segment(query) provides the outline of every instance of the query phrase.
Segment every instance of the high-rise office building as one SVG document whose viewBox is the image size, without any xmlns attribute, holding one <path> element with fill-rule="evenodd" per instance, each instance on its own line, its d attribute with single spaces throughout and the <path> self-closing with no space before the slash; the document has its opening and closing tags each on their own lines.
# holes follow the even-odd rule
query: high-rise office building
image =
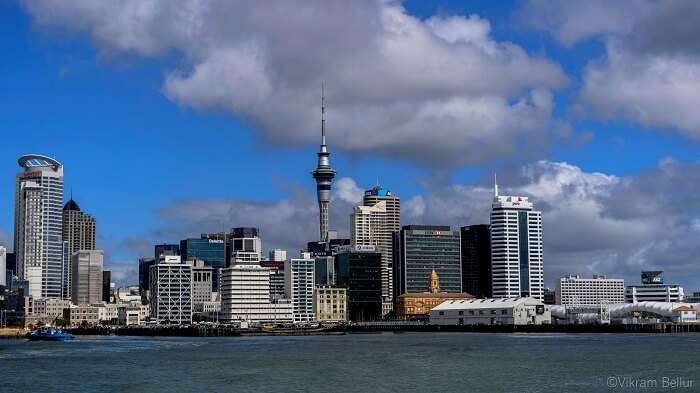
<svg viewBox="0 0 700 393">
<path fill-rule="evenodd" d="M 270 292 L 270 269 L 254 264 L 236 264 L 223 270 L 221 296 L 222 303 L 221 310 L 221 322 L 241 322 L 245 321 L 254 323 L 271 322 L 292 322 L 292 307 L 291 303 L 282 299 L 272 299 Z"/>
<path fill-rule="evenodd" d="M 494 197 L 491 214 L 491 247 L 492 269 L 492 292 L 494 298 L 527 297 L 533 297 L 540 301 L 544 301 L 543 258 L 542 227 L 542 217 L 541 212 L 533 210 L 533 205 L 527 197 L 517 196 L 502 196 L 498 194 L 498 187 L 495 183 L 494 190 Z"/>
<path fill-rule="evenodd" d="M 142 304 L 148 304 L 150 299 L 149 295 L 150 287 L 150 267 L 156 264 L 156 259 L 148 257 L 144 257 L 139 259 L 139 291 L 141 298 Z"/>
<path fill-rule="evenodd" d="M 680 302 L 684 301 L 684 288 L 675 284 L 664 284 L 663 271 L 641 271 L 641 279 L 642 285 L 630 285 L 625 287 L 625 300 L 629 303 L 635 303 L 645 301 L 668 302 Z"/>
<path fill-rule="evenodd" d="M 103 252 L 100 250 L 79 250 L 73 254 L 71 271 L 72 277 L 72 293 L 71 300 L 75 305 L 86 304 L 96 304 L 102 302 L 103 278 Z"/>
<path fill-rule="evenodd" d="M 226 267 L 230 266 L 231 256 L 231 240 L 232 232 L 218 232 L 216 233 L 205 233 L 201 234 L 201 239 L 208 239 L 219 240 L 223 241 L 224 245 L 224 257 L 225 261 L 224 266 Z"/>
<path fill-rule="evenodd" d="M 18 162 L 23 171 L 16 175 L 14 236 L 14 250 L 16 254 L 17 272 L 19 278 L 28 282 L 29 288 L 29 295 L 35 298 L 60 298 L 62 294 L 63 269 L 62 219 L 63 185 L 63 166 L 56 160 L 46 156 L 30 154 L 20 157 Z"/>
<path fill-rule="evenodd" d="M 180 256 L 180 249 L 178 244 L 160 244 L 154 246 L 154 260 L 159 261 L 162 256 Z"/>
<path fill-rule="evenodd" d="M 328 147 L 326 143 L 325 122 L 325 104 L 323 92 L 322 93 L 321 118 L 321 143 L 319 152 L 317 154 L 318 160 L 316 169 L 311 173 L 316 182 L 317 188 L 317 196 L 319 207 L 319 240 L 325 243 L 328 239 L 328 222 L 330 199 L 331 185 L 336 173 L 332 168 L 330 164 Z"/>
<path fill-rule="evenodd" d="M 396 300 L 401 295 L 407 293 L 414 293 L 429 292 L 429 281 L 425 278 L 430 277 L 433 270 L 440 276 L 441 292 L 454 293 L 462 293 L 460 246 L 460 232 L 451 230 L 450 226 L 416 225 L 409 225 L 404 227 L 395 236 L 394 292 Z"/>
<path fill-rule="evenodd" d="M 179 256 L 169 256 L 163 255 L 158 262 L 150 267 L 150 277 L 149 281 L 150 287 L 150 315 L 157 323 L 165 323 L 188 324 L 192 322 L 192 265 L 185 263 L 181 263 Z"/>
<path fill-rule="evenodd" d="M 102 301 L 108 303 L 110 302 L 111 295 L 112 291 L 111 272 L 110 270 L 103 270 L 102 279 Z"/>
<path fill-rule="evenodd" d="M 62 229 L 63 251 L 63 280 L 62 289 L 64 298 L 71 298 L 72 294 L 71 279 L 71 259 L 73 254 L 80 250 L 92 250 L 96 249 L 96 223 L 94 218 L 90 215 L 82 211 L 79 206 L 72 198 L 64 205 L 62 212 Z"/>
<path fill-rule="evenodd" d="M 285 277 L 286 283 L 285 287 L 287 298 L 291 300 L 294 322 L 306 322 L 313 321 L 315 317 L 314 310 L 315 261 L 307 253 L 300 258 L 292 259 L 285 261 Z"/>
<path fill-rule="evenodd" d="M 389 190 L 384 188 L 380 185 L 376 185 L 370 189 L 365 191 L 362 202 L 364 206 L 372 207 L 382 203 L 384 204 L 384 215 L 383 224 L 380 229 L 373 234 L 378 239 L 373 243 L 362 243 L 365 244 L 376 244 L 380 253 L 382 254 L 382 285 L 383 307 L 383 314 L 386 314 L 393 309 L 393 254 L 392 250 L 393 234 L 399 232 L 401 228 L 400 198 Z"/>
<path fill-rule="evenodd" d="M 374 246 L 368 246 L 347 246 L 339 248 L 336 258 L 336 265 L 337 287 L 347 288 L 348 318 L 352 321 L 369 321 L 382 319 L 381 255 Z"/>
<path fill-rule="evenodd" d="M 181 240 L 179 250 L 182 261 L 198 260 L 203 262 L 205 266 L 212 268 L 212 275 L 213 291 L 218 293 L 219 289 L 221 270 L 226 267 L 226 262 L 225 251 L 226 249 L 224 240 L 220 239 L 204 238 L 190 238 Z"/>
<path fill-rule="evenodd" d="M 6 287 L 7 285 L 7 251 L 5 247 L 1 246 L 0 247 L 0 287 Z"/>
<path fill-rule="evenodd" d="M 256 264 L 260 262 L 262 255 L 262 248 L 258 230 L 257 228 L 247 227 L 238 227 L 232 229 L 232 249 L 231 264 L 233 265 L 241 263 L 246 264 Z"/>
<path fill-rule="evenodd" d="M 465 226 L 460 229 L 461 241 L 462 277 L 462 291 L 470 294 L 476 298 L 491 298 L 491 255 L 490 228 L 488 224 L 477 225 Z"/>
</svg>

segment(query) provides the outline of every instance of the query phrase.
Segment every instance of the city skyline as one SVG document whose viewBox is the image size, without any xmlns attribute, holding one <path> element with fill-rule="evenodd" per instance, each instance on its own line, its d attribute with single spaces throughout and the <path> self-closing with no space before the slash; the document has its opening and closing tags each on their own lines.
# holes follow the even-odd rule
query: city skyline
<svg viewBox="0 0 700 393">
<path fill-rule="evenodd" d="M 12 249 L 13 191 L 17 157 L 28 152 L 53 156 L 64 165 L 64 202 L 71 188 L 77 202 L 99 222 L 97 248 L 105 250 L 105 269 L 113 269 L 115 282 L 136 283 L 138 258 L 151 255 L 153 246 L 241 226 L 260 227 L 264 250 L 283 247 L 292 254 L 318 236 L 318 212 L 309 171 L 316 163 L 320 99 L 315 81 L 301 91 L 298 113 L 307 120 L 287 119 L 294 127 L 285 138 L 254 114 L 228 107 L 213 110 L 205 96 L 200 104 L 160 88 L 162 73 L 173 70 L 169 61 L 156 56 L 156 65 L 143 47 L 121 48 L 100 35 L 91 43 L 83 36 L 54 39 L 45 29 L 63 27 L 64 20 L 42 20 L 42 2 L 27 2 L 25 7 L 3 6 L 3 32 L 12 37 L 19 55 L 12 62 L 32 62 L 32 70 L 42 75 L 30 83 L 33 92 L 23 92 L 11 80 L 30 72 L 13 66 L 5 83 L 16 104 L 4 97 L 6 123 L 0 173 L 8 191 L 0 195 L 0 243 Z M 384 140 L 368 138 L 365 128 L 374 108 L 361 108 L 353 121 L 348 120 L 349 100 L 369 98 L 348 86 L 345 77 L 324 74 L 328 99 L 327 129 L 336 177 L 333 186 L 329 227 L 348 237 L 351 208 L 361 202 L 363 191 L 378 182 L 402 197 L 402 224 L 450 225 L 454 231 L 462 226 L 488 223 L 492 172 L 498 171 L 503 194 L 528 196 L 543 213 L 545 284 L 550 287 L 565 274 L 604 274 L 636 284 L 639 270 L 665 270 L 669 280 L 694 290 L 700 277 L 698 235 L 698 184 L 697 142 L 684 136 L 694 127 L 682 123 L 661 125 L 622 114 L 608 121 L 594 114 L 573 121 L 567 115 L 581 89 L 531 81 L 519 87 L 529 93 L 506 93 L 493 87 L 477 93 L 460 86 L 474 99 L 495 96 L 517 100 L 533 93 L 525 107 L 547 104 L 547 95 L 536 95 L 538 87 L 552 90 L 554 113 L 549 120 L 562 126 L 547 137 L 531 130 L 515 135 L 550 148 L 519 148 L 483 159 L 460 141 L 456 146 L 470 161 L 465 163 L 442 149 L 450 143 L 436 137 L 431 146 L 407 137 L 416 153 L 400 143 L 401 151 L 392 151 Z M 634 54 L 610 52 L 602 45 L 625 32 L 604 33 L 600 38 L 539 33 L 529 26 L 518 32 L 504 26 L 504 15 L 484 4 L 465 9 L 446 1 L 446 14 L 486 35 L 476 37 L 492 45 L 510 41 L 524 49 L 528 61 L 543 60 L 576 85 L 577 80 L 594 83 L 585 76 L 588 61 L 602 58 L 623 61 Z M 403 12 L 391 10 L 426 27 L 437 11 L 408 2 Z M 434 34 L 448 34 L 448 18 L 433 18 Z M 30 102 L 35 103 L 42 116 L 14 110 Z M 265 113 L 270 121 L 285 121 L 286 111 Z M 387 127 L 387 135 L 402 135 L 400 127 Z M 40 96 L 45 93 L 55 96 L 56 106 Z M 448 161 L 431 160 L 423 149 Z M 456 136 L 436 128 L 437 136 Z M 596 86 L 584 85 L 583 94 Z M 269 107 L 279 109 L 277 100 Z M 118 100 L 108 99 L 111 91 Z M 353 132 L 366 139 L 358 141 Z"/>
</svg>

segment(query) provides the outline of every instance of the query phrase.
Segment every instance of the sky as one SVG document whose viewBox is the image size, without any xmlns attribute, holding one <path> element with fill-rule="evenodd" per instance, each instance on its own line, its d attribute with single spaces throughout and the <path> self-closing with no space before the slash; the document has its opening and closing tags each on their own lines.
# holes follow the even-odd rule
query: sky
<svg viewBox="0 0 700 393">
<path fill-rule="evenodd" d="M 332 165 L 336 170 L 329 226 L 347 236 L 351 209 L 363 191 L 378 182 L 402 198 L 402 222 L 461 226 L 488 222 L 494 173 L 498 174 L 500 193 L 529 196 L 543 213 L 546 285 L 566 274 L 605 274 L 638 284 L 640 270 L 665 270 L 667 281 L 684 285 L 687 292 L 700 290 L 700 149 L 700 24 L 700 3 L 693 1 L 589 1 L 585 2 L 511 1 L 337 1 L 123 0 L 99 3 L 89 0 L 14 0 L 0 3 L 0 49 L 0 244 L 12 245 L 14 182 L 18 156 L 29 152 L 53 156 L 64 164 L 66 193 L 97 219 L 98 247 L 105 250 L 107 267 L 120 285 L 136 282 L 138 257 L 152 255 L 154 245 L 238 226 L 259 226 L 264 249 L 285 248 L 293 255 L 317 234 L 317 212 L 312 171 L 320 137 L 320 86 L 325 82 L 328 138 Z"/>
</svg>

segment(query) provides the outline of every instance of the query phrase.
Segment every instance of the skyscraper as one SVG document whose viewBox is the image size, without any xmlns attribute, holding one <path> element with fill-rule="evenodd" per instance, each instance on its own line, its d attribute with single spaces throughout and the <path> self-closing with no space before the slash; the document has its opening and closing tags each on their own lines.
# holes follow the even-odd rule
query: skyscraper
<svg viewBox="0 0 700 393">
<path fill-rule="evenodd" d="M 336 255 L 337 287 L 347 288 L 348 318 L 353 321 L 369 321 L 381 319 L 382 315 L 381 266 L 381 254 L 376 251 L 376 246 L 349 246 L 341 247 Z"/>
<path fill-rule="evenodd" d="M 95 219 L 90 215 L 81 211 L 80 207 L 72 198 L 64 205 L 62 213 L 63 264 L 63 280 L 62 289 L 64 298 L 69 299 L 72 295 L 71 278 L 72 280 L 71 267 L 71 258 L 74 253 L 80 250 L 94 250 L 96 247 L 96 226 Z"/>
<path fill-rule="evenodd" d="M 14 240 L 14 249 L 16 254 L 17 272 L 19 278 L 29 282 L 29 295 L 35 298 L 49 297 L 59 299 L 62 295 L 63 268 L 62 221 L 61 209 L 63 200 L 63 167 L 57 160 L 41 155 L 29 154 L 19 158 L 18 163 L 23 170 L 16 177 Z"/>
<path fill-rule="evenodd" d="M 180 249 L 178 244 L 161 244 L 154 246 L 154 257 L 157 262 L 162 256 L 180 256 Z"/>
<path fill-rule="evenodd" d="M 439 275 L 441 290 L 448 293 L 462 293 L 460 246 L 460 231 L 454 231 L 448 226 L 420 225 L 409 225 L 403 227 L 400 232 L 395 235 L 395 240 L 394 291 L 396 300 L 401 294 L 429 292 L 429 278 L 433 270 Z"/>
<path fill-rule="evenodd" d="M 319 230 L 319 241 L 327 241 L 328 225 L 328 221 L 330 198 L 331 184 L 336 172 L 330 167 L 329 152 L 326 142 L 325 127 L 325 99 L 322 88 L 321 124 L 321 130 L 322 138 L 319 152 L 317 153 L 318 159 L 317 168 L 311 173 L 317 184 L 317 195 L 319 207 L 319 217 L 320 221 Z"/>
<path fill-rule="evenodd" d="M 72 279 L 72 293 L 71 300 L 75 305 L 84 304 L 94 304 L 102 302 L 103 280 L 103 252 L 100 250 L 82 250 L 75 252 L 72 256 L 72 265 L 71 269 Z"/>
<path fill-rule="evenodd" d="M 203 261 L 204 265 L 212 268 L 212 272 L 213 291 L 218 293 L 220 281 L 221 270 L 226 267 L 225 246 L 224 240 L 220 239 L 204 238 L 189 238 L 180 241 L 180 254 L 183 261 L 199 260 Z"/>
<path fill-rule="evenodd" d="M 533 205 L 527 197 L 515 196 L 502 196 L 498 194 L 498 187 L 495 183 L 491 217 L 492 295 L 497 298 L 520 297 L 530 296 L 542 301 L 544 300 L 543 267 L 542 222 L 541 212 L 533 210 Z"/>
<path fill-rule="evenodd" d="M 390 312 L 393 308 L 393 261 L 392 242 L 393 234 L 399 232 L 401 228 L 400 219 L 400 198 L 389 190 L 378 184 L 370 189 L 365 191 L 362 202 L 364 206 L 376 206 L 382 204 L 384 205 L 384 217 L 380 227 L 372 235 L 377 239 L 371 244 L 376 244 L 378 250 L 382 256 L 382 272 L 381 270 L 382 281 L 383 314 Z"/>
<path fill-rule="evenodd" d="M 7 286 L 7 282 L 6 278 L 7 274 L 7 268 L 6 264 L 7 260 L 7 255 L 6 248 L 2 246 L 0 246 L 0 287 L 4 287 Z"/>
<path fill-rule="evenodd" d="M 485 224 L 462 227 L 460 231 L 461 237 L 462 282 L 462 291 L 468 293 L 477 298 L 491 298 L 491 257 L 490 226 Z"/>
</svg>

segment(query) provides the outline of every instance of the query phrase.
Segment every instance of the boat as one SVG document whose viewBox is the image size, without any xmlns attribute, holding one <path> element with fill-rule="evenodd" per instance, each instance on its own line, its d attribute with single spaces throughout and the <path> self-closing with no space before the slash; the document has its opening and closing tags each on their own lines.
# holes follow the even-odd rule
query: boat
<svg viewBox="0 0 700 393">
<path fill-rule="evenodd" d="M 27 338 L 32 341 L 68 341 L 74 339 L 73 335 L 56 328 L 50 327 L 42 327 L 31 332 L 27 334 Z"/>
</svg>

